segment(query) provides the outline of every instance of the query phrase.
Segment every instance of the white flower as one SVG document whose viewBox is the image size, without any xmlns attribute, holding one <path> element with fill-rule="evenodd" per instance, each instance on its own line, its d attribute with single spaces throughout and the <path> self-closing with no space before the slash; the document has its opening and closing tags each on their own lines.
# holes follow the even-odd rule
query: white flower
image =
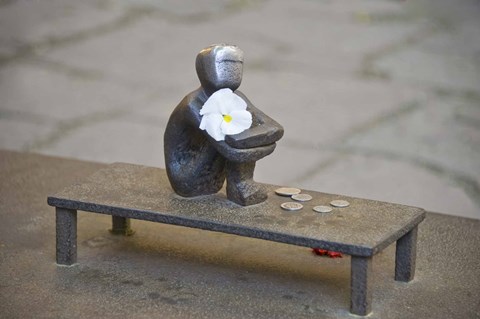
<svg viewBox="0 0 480 319">
<path fill-rule="evenodd" d="M 225 135 L 231 135 L 240 133 L 249 128 L 252 124 L 252 114 L 246 110 L 247 104 L 242 98 L 235 94 L 228 87 L 214 92 L 205 103 L 200 111 L 202 118 L 199 128 L 205 131 L 217 141 L 221 141 L 225 139 Z"/>
</svg>

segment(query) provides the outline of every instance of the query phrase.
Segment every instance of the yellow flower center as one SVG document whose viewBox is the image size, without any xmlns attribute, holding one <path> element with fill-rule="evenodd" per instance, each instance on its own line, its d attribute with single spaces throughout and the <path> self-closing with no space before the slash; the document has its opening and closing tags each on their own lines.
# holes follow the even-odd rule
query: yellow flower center
<svg viewBox="0 0 480 319">
<path fill-rule="evenodd" d="M 232 116 L 231 116 L 227 114 L 228 115 L 223 115 L 223 117 L 224 121 L 228 123 L 232 121 Z"/>
</svg>

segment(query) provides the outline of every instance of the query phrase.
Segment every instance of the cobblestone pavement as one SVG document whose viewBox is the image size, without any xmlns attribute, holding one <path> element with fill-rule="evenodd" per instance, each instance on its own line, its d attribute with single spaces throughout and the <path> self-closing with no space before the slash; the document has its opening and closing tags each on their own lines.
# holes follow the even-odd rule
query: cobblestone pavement
<svg viewBox="0 0 480 319">
<path fill-rule="evenodd" d="M 244 79 L 241 89 L 253 103 L 284 125 L 286 133 L 273 155 L 259 162 L 255 178 L 259 181 L 413 205 L 433 211 L 480 219 L 480 2 L 476 0 L 445 1 L 337 0 L 262 1 L 258 0 L 161 1 L 147 0 L 89 0 L 83 1 L 49 0 L 40 1 L 0 0 L 0 148 L 33 152 L 104 162 L 120 161 L 164 167 L 162 138 L 168 116 L 183 96 L 198 86 L 194 65 L 195 54 L 206 45 L 221 42 L 237 44 L 245 51 Z"/>
</svg>

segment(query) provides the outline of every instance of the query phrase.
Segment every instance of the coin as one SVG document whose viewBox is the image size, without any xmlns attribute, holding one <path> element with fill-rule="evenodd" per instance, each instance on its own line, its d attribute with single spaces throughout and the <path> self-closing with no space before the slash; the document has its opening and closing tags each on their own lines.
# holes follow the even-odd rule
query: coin
<svg viewBox="0 0 480 319">
<path fill-rule="evenodd" d="M 292 199 L 297 201 L 304 202 L 312 200 L 313 197 L 311 195 L 307 194 L 295 194 L 291 196 Z"/>
<path fill-rule="evenodd" d="M 285 210 L 291 211 L 295 211 L 299 210 L 303 208 L 303 205 L 299 203 L 293 202 L 286 202 L 281 204 L 281 208 Z"/>
<path fill-rule="evenodd" d="M 330 202 L 330 206 L 331 205 L 335 207 L 347 207 L 351 204 L 348 201 L 344 200 L 334 200 Z"/>
<path fill-rule="evenodd" d="M 319 205 L 320 206 L 316 206 L 312 209 L 316 212 L 321 213 L 328 213 L 332 211 L 333 209 L 331 207 L 327 206 Z"/>
<path fill-rule="evenodd" d="M 297 194 L 298 194 L 302 191 L 301 190 L 297 188 L 293 188 L 283 187 L 276 190 L 275 191 L 276 194 L 282 196 L 291 196 Z"/>
</svg>

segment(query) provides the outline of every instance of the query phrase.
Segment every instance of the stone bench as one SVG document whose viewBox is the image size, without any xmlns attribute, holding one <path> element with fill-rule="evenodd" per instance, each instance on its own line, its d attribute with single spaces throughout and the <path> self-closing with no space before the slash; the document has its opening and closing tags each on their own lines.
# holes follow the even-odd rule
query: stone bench
<svg viewBox="0 0 480 319">
<path fill-rule="evenodd" d="M 56 208 L 56 259 L 58 265 L 73 265 L 77 258 L 77 210 L 112 215 L 113 226 L 112 231 L 116 233 L 131 234 L 130 218 L 168 224 L 197 228 L 307 247 L 325 249 L 340 252 L 351 256 L 351 298 L 350 310 L 353 314 L 366 315 L 371 312 L 372 292 L 372 257 L 396 241 L 395 280 L 406 282 L 413 280 L 415 269 L 417 226 L 425 217 L 425 213 L 422 209 L 401 205 L 310 191 L 303 191 L 313 196 L 313 200 L 305 202 L 303 210 L 291 212 L 281 209 L 279 205 L 289 198 L 277 196 L 274 192 L 279 186 L 265 184 L 269 192 L 269 198 L 261 204 L 245 207 L 237 205 L 227 200 L 224 193 L 194 198 L 183 198 L 173 193 L 164 169 L 121 163 L 115 163 L 97 172 L 82 182 L 72 185 L 52 196 L 48 197 L 48 204 Z M 317 205 L 327 205 L 334 199 L 344 199 L 351 203 L 349 207 L 335 209 L 330 213 L 316 213 L 311 209 Z"/>
</svg>

